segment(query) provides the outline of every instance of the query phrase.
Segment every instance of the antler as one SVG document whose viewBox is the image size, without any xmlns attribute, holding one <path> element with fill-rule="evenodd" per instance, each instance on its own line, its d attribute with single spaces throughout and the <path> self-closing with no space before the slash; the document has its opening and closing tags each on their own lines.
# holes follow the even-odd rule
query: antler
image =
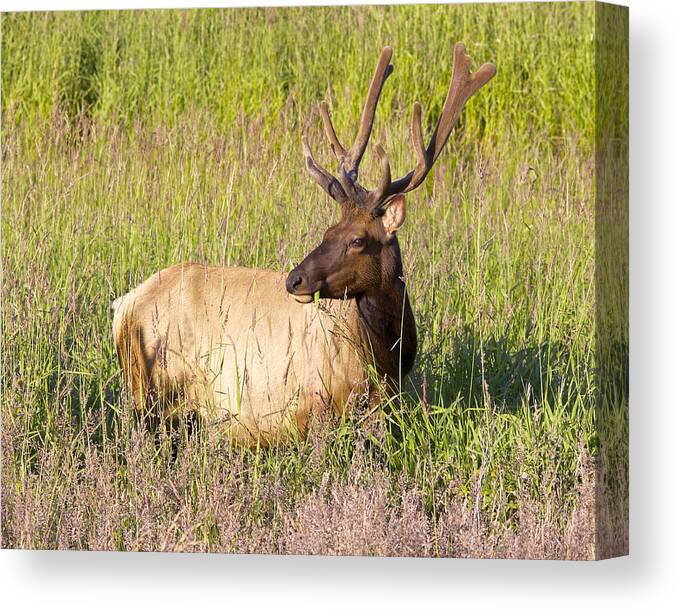
<svg viewBox="0 0 678 610">
<path fill-rule="evenodd" d="M 347 198 L 346 194 L 338 181 L 321 166 L 316 163 L 308 142 L 308 138 L 305 134 L 302 138 L 302 144 L 305 163 L 307 170 L 314 180 L 319 183 L 328 194 L 337 201 L 341 203 L 345 202 Z"/>
<path fill-rule="evenodd" d="M 335 155 L 339 161 L 339 181 L 317 163 L 314 159 L 306 135 L 302 140 L 303 150 L 307 169 L 311 175 L 323 188 L 328 194 L 341 203 L 347 200 L 350 196 L 359 199 L 365 198 L 367 191 L 357 183 L 358 168 L 367 146 L 373 125 L 377 105 L 384 83 L 394 69 L 390 62 L 393 52 L 392 47 L 384 47 L 381 52 L 362 112 L 359 129 L 354 142 L 350 149 L 346 150 L 340 142 L 336 134 L 330 115 L 327 103 L 323 101 L 319 107 L 325 134 Z"/>
<path fill-rule="evenodd" d="M 417 166 L 405 176 L 389 184 L 384 193 L 377 193 L 380 199 L 373 198 L 375 205 L 381 205 L 394 195 L 408 192 L 419 186 L 426 177 L 443 149 L 456 122 L 465 104 L 472 95 L 486 84 L 496 73 L 496 67 L 490 63 L 486 63 L 475 73 L 470 72 L 471 58 L 467 55 L 464 43 L 458 42 L 454 49 L 454 63 L 453 74 L 440 117 L 427 147 L 425 149 L 421 122 L 422 108 L 419 102 L 414 103 L 411 131 L 412 139 L 417 157 Z"/>
<path fill-rule="evenodd" d="M 357 182 L 358 169 L 371 135 L 377 105 L 384 83 L 394 68 L 390 63 L 393 51 L 391 47 L 384 47 L 380 55 L 362 112 L 358 133 L 352 146 L 348 151 L 341 144 L 332 123 L 327 104 L 323 102 L 320 107 L 325 134 L 339 163 L 339 181 L 314 161 L 306 136 L 302 140 L 307 170 L 329 195 L 341 203 L 351 199 L 373 208 L 383 207 L 395 195 L 411 191 L 423 182 L 442 150 L 463 107 L 470 97 L 495 75 L 496 67 L 486 62 L 475 74 L 470 72 L 470 59 L 462 43 L 456 43 L 454 51 L 454 71 L 441 114 L 428 146 L 424 146 L 421 119 L 422 109 L 419 101 L 414 104 L 412 124 L 412 138 L 417 158 L 417 166 L 405 176 L 395 181 L 391 181 L 390 163 L 382 147 L 378 144 L 375 149 L 382 166 L 381 179 L 376 189 L 368 191 Z"/>
<path fill-rule="evenodd" d="M 357 171 L 367 146 L 372 129 L 377 105 L 384 83 L 394 69 L 390 62 L 393 52 L 392 48 L 387 46 L 382 49 L 368 92 L 361 115 L 359 130 L 352 146 L 348 151 L 342 146 L 338 139 L 330 117 L 328 106 L 326 102 L 322 102 L 320 109 L 326 136 L 330 143 L 334 153 L 344 171 L 354 182 L 357 178 Z"/>
</svg>

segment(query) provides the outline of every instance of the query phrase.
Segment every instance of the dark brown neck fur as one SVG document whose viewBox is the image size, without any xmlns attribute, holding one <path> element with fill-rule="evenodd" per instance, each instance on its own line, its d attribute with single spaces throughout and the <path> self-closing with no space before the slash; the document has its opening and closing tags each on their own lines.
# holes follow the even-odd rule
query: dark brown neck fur
<svg viewBox="0 0 678 610">
<path fill-rule="evenodd" d="M 382 249 L 382 283 L 376 290 L 356 296 L 360 330 L 366 357 L 375 364 L 379 375 L 386 375 L 392 380 L 404 379 L 413 367 L 417 348 L 416 325 L 403 279 L 402 262 L 398 242 L 394 236 L 392 243 Z"/>
</svg>

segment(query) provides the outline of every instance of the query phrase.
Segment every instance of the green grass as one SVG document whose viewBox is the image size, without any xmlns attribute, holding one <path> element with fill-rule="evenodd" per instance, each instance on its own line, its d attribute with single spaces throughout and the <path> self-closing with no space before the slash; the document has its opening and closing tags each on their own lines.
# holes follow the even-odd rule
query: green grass
<svg viewBox="0 0 678 610">
<path fill-rule="evenodd" d="M 467 130 L 495 141 L 510 137 L 528 144 L 535 132 L 551 138 L 568 138 L 575 134 L 590 143 L 593 136 L 593 4 L 520 7 L 516 5 L 367 7 L 323 8 L 161 11 L 136 12 L 128 11 L 6 15 L 3 31 L 3 107 L 19 120 L 49 119 L 57 106 L 73 118 L 83 112 L 100 122 L 131 128 L 139 121 L 145 126 L 175 126 L 202 111 L 214 118 L 219 133 L 228 132 L 240 115 L 260 119 L 265 131 L 277 130 L 280 115 L 301 122 L 312 105 L 330 90 L 338 129 L 353 128 L 366 84 L 382 45 L 394 45 L 396 72 L 386 88 L 380 106 L 380 117 L 389 117 L 395 112 L 409 112 L 415 99 L 421 99 L 431 124 L 437 116 L 446 92 L 453 42 L 463 39 L 475 61 L 500 60 L 500 70 L 492 85 L 492 95 L 483 95 L 464 113 Z M 288 142 L 277 138 L 271 144 L 278 153 Z"/>
<path fill-rule="evenodd" d="M 409 290 L 418 324 L 420 349 L 415 369 L 381 423 L 331 422 L 321 449 L 313 436 L 293 446 L 254 452 L 217 448 L 199 436 L 181 441 L 195 478 L 189 495 L 196 504 L 214 461 L 245 460 L 240 473 L 256 491 L 272 480 L 284 486 L 293 502 L 321 486 L 326 472 L 338 481 L 349 478 L 357 449 L 367 437 L 374 455 L 366 462 L 393 475 L 396 487 L 416 489 L 434 523 L 443 498 L 455 497 L 474 504 L 490 524 L 509 527 L 525 493 L 545 511 L 553 497 L 565 508 L 578 500 L 581 453 L 597 454 L 595 357 L 594 224 L 593 8 L 591 4 L 295 8 L 284 10 L 110 12 L 4 15 L 2 20 L 3 360 L 3 544 L 60 546 L 58 514 L 70 494 L 79 494 L 91 455 L 108 464 L 116 502 L 134 492 L 131 464 L 136 431 L 121 381 L 111 335 L 110 302 L 159 268 L 181 260 L 289 269 L 317 242 L 338 211 L 302 171 L 300 135 L 308 127 L 321 161 L 330 161 L 311 105 L 329 95 L 338 131 L 348 140 L 381 45 L 393 44 L 395 71 L 386 86 L 372 142 L 382 142 L 398 175 L 415 162 L 407 135 L 412 102 L 422 100 L 429 128 L 436 118 L 448 83 L 453 42 L 463 39 L 475 63 L 496 62 L 499 75 L 467 105 L 460 125 L 426 185 L 409 197 L 408 220 L 400 235 Z M 16 506 L 27 501 L 30 489 L 41 489 L 46 517 L 39 533 L 20 540 Z M 246 513 L 253 522 L 276 523 L 276 501 L 253 498 Z M 167 446 L 150 456 L 164 482 L 178 475 Z M 204 549 L 225 548 L 220 524 L 190 526 L 205 537 Z M 144 521 L 126 514 L 111 525 L 118 548 L 131 548 L 127 523 Z M 63 480 L 40 474 L 57 470 L 63 466 Z M 93 546 L 74 538 L 62 544 Z M 368 182 L 376 167 L 366 162 Z"/>
</svg>

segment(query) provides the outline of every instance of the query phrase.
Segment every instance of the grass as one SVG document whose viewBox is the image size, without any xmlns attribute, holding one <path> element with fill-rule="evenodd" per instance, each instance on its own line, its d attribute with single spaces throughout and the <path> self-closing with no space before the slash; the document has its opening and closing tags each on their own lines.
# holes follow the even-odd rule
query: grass
<svg viewBox="0 0 678 610">
<path fill-rule="evenodd" d="M 595 247 L 593 4 L 547 4 L 13 14 L 2 18 L 2 267 L 2 545 L 6 547 L 449 555 L 589 558 L 622 551 L 628 543 L 622 507 L 626 493 L 624 449 L 608 456 L 597 421 Z M 328 97 L 340 135 L 352 132 L 372 66 L 383 43 L 395 46 L 395 72 L 386 87 L 372 141 L 383 143 L 398 175 L 414 165 L 406 130 L 413 101 L 421 98 L 430 128 L 442 103 L 450 69 L 452 44 L 463 39 L 476 64 L 492 60 L 500 73 L 470 104 L 428 183 L 409 197 L 408 220 L 400 235 L 410 296 L 418 323 L 420 348 L 413 373 L 380 418 L 348 421 L 324 420 L 295 445 L 257 451 L 231 449 L 213 431 L 182 428 L 155 439 L 135 425 L 122 384 L 111 336 L 111 301 L 158 269 L 181 260 L 289 269 L 317 242 L 338 211 L 302 171 L 300 135 L 308 127 L 322 163 L 329 160 L 311 104 Z M 595 483 L 605 474 L 620 482 L 609 495 Z M 605 441 L 625 445 L 625 419 Z"/>
</svg>

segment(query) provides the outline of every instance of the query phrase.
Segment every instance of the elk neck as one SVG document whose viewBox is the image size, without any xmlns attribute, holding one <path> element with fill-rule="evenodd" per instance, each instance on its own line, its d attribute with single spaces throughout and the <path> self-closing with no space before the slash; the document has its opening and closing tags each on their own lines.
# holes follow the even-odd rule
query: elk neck
<svg viewBox="0 0 678 610">
<path fill-rule="evenodd" d="M 413 367 L 417 346 L 416 326 L 403 277 L 402 259 L 397 239 L 394 235 L 392 242 L 381 250 L 382 266 L 381 282 L 375 288 L 356 297 L 358 324 L 366 358 L 370 361 L 374 361 L 379 375 L 386 375 L 394 380 L 405 377 Z"/>
</svg>

